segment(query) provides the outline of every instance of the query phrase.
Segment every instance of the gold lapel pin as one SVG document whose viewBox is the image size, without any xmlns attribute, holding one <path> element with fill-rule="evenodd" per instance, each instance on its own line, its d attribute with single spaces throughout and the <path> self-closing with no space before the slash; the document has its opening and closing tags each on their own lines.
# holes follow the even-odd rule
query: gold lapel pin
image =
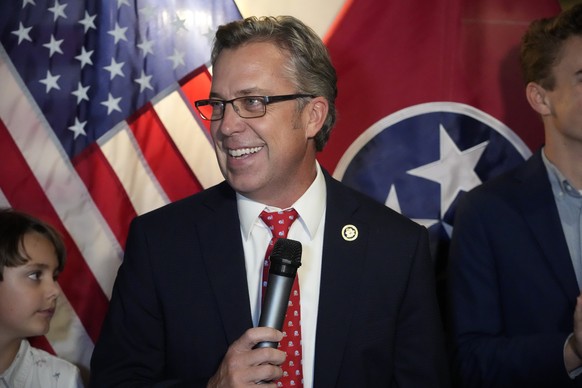
<svg viewBox="0 0 582 388">
<path fill-rule="evenodd" d="M 354 225 L 348 224 L 349 225 L 345 225 L 342 229 L 342 236 L 345 241 L 353 241 L 357 239 L 358 235 L 358 230 Z"/>
</svg>

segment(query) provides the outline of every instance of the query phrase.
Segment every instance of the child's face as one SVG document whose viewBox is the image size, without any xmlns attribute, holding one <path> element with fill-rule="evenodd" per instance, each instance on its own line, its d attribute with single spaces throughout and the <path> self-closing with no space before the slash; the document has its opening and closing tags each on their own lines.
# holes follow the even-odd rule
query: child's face
<svg viewBox="0 0 582 388">
<path fill-rule="evenodd" d="M 4 280 L 0 282 L 0 338 L 6 340 L 46 334 L 49 328 L 50 321 L 55 311 L 57 297 L 61 292 L 56 282 L 57 258 L 54 246 L 47 238 L 36 232 L 26 233 L 23 238 L 24 256 L 31 259 L 22 266 L 4 268 Z"/>
</svg>

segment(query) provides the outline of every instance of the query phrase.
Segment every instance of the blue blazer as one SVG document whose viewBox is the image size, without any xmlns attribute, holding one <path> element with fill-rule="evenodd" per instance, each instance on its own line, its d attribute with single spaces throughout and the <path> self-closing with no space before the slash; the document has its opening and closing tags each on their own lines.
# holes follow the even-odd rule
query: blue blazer
<svg viewBox="0 0 582 388">
<path fill-rule="evenodd" d="M 545 166 L 539 150 L 525 163 L 509 173 L 475 188 L 462 199 L 457 210 L 451 247 L 448 278 L 449 284 L 453 343 L 456 351 L 455 368 L 462 387 L 559 387 L 582 386 L 582 382 L 570 380 L 566 373 L 563 358 L 564 343 L 573 329 L 573 313 L 579 290 Z"/>
<path fill-rule="evenodd" d="M 210 189 L 136 218 L 131 225 L 123 263 L 118 272 L 109 309 L 91 363 L 92 387 L 175 386 L 203 387 L 216 371 L 229 345 L 252 326 L 244 259 L 235 193 L 225 182 Z M 318 319 L 317 325 L 314 380 L 314 387 L 448 387 L 449 374 L 439 313 L 435 293 L 433 266 L 430 257 L 426 229 L 336 181 L 324 172 L 328 192 Z M 356 225 L 360 237 L 351 242 L 342 239 L 341 230 L 345 224 Z"/>
</svg>

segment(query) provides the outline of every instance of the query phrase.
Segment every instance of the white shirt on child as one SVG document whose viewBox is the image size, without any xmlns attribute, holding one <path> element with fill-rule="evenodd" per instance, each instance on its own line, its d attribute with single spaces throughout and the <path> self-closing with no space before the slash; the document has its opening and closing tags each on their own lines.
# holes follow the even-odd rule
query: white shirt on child
<svg viewBox="0 0 582 388">
<path fill-rule="evenodd" d="M 10 366 L 4 373 L 0 375 L 0 388 L 82 388 L 83 384 L 80 375 L 79 369 L 71 363 L 39 349 L 30 346 L 28 340 L 22 340 L 18 353 Z"/>
</svg>

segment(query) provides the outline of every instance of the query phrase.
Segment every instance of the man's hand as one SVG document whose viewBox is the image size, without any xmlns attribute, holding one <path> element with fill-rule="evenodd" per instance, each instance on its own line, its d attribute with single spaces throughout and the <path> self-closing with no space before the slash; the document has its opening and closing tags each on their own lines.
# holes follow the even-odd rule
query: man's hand
<svg viewBox="0 0 582 388">
<path fill-rule="evenodd" d="M 283 339 L 283 334 L 275 329 L 266 327 L 256 327 L 248 330 L 237 340 L 231 344 L 216 373 L 210 380 L 208 384 L 208 388 L 229 388 L 253 386 L 260 383 L 262 387 L 276 387 L 273 381 L 279 379 L 282 375 L 282 370 L 280 366 L 285 361 L 285 352 L 271 348 L 261 348 L 253 349 L 256 344 L 263 341 L 278 342 Z"/>
</svg>

